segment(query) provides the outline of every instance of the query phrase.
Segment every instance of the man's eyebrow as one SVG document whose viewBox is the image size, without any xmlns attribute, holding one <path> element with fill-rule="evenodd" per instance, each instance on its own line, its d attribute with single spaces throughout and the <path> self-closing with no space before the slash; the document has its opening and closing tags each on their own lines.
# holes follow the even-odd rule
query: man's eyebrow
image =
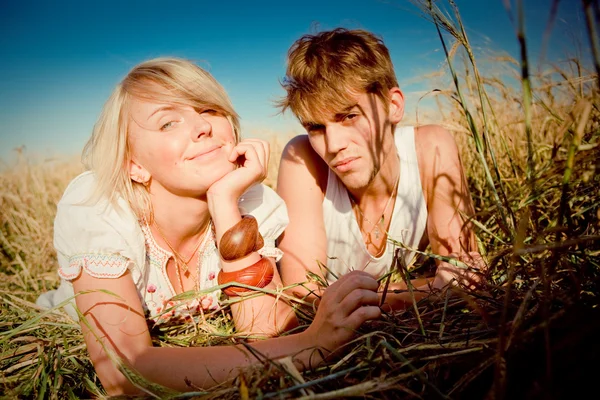
<svg viewBox="0 0 600 400">
<path fill-rule="evenodd" d="M 315 122 L 303 122 L 302 125 L 305 129 L 309 130 L 310 129 L 315 129 L 323 126 L 323 124 Z"/>
<path fill-rule="evenodd" d="M 149 115 L 148 119 L 149 119 L 155 114 L 161 111 L 170 111 L 175 110 L 175 107 L 174 107 L 170 105 L 164 105 L 166 106 L 161 106 L 156 109 Z"/>
<path fill-rule="evenodd" d="M 352 111 L 356 108 L 360 111 L 362 111 L 358 103 L 355 103 L 341 110 L 341 111 L 334 114 L 334 120 L 337 120 L 342 119 L 351 111 Z"/>
<path fill-rule="evenodd" d="M 333 116 L 332 121 L 336 121 L 344 118 L 347 114 L 355 109 L 362 112 L 362 109 L 358 103 L 354 103 L 333 114 L 329 114 Z M 309 121 L 305 121 L 300 124 L 305 128 L 316 128 L 321 127 L 326 123 L 324 122 Z M 324 118 L 327 119 L 329 118 Z"/>
</svg>

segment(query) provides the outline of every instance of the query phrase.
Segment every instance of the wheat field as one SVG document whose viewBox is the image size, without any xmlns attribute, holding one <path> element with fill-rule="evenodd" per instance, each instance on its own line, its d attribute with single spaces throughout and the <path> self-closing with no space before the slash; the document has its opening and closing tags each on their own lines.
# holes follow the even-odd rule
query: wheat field
<svg viewBox="0 0 600 400">
<path fill-rule="evenodd" d="M 503 57 L 493 60 L 512 74 L 518 85 L 510 84 L 479 69 L 457 10 L 450 16 L 422 1 L 414 1 L 439 29 L 447 52 L 446 79 L 435 93 L 439 115 L 457 140 L 476 209 L 476 234 L 489 268 L 486 286 L 473 292 L 449 291 L 443 296 L 423 300 L 412 309 L 384 316 L 381 321 L 366 324 L 346 350 L 343 359 L 298 375 L 267 359 L 224 385 L 190 394 L 168 394 L 148 382 L 149 398 L 292 398 L 321 399 L 357 397 L 372 398 L 445 398 L 534 399 L 576 397 L 593 384 L 595 369 L 584 368 L 584 362 L 600 362 L 600 221 L 600 81 L 597 69 L 576 58 L 528 71 L 528 60 Z M 33 304 L 39 294 L 58 285 L 56 256 L 52 244 L 53 221 L 57 203 L 68 182 L 84 169 L 78 159 L 32 161 L 22 151 L 14 164 L 0 172 L 0 391 L 3 398 L 85 398 L 105 396 L 91 365 L 77 325 L 62 310 L 41 311 Z M 236 341 L 226 318 L 219 317 L 208 322 L 213 328 L 199 331 L 186 325 L 151 332 L 157 346 L 198 346 Z M 266 183 L 275 186 L 278 160 L 285 140 L 273 136 L 271 162 Z M 310 321 L 312 311 L 298 309 L 301 320 Z"/>
</svg>

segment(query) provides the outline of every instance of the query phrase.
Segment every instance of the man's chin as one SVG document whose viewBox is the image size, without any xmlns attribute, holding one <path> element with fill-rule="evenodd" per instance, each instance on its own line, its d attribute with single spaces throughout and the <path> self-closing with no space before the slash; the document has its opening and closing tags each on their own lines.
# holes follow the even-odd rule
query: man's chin
<svg viewBox="0 0 600 400">
<path fill-rule="evenodd" d="M 360 190 L 366 188 L 370 182 L 367 176 L 358 172 L 355 172 L 350 174 L 346 174 L 343 176 L 337 176 L 348 190 Z"/>
</svg>

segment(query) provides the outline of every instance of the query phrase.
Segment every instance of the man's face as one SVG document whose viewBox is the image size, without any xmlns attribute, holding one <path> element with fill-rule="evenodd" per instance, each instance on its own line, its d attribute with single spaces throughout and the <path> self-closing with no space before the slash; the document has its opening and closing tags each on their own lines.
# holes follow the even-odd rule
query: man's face
<svg viewBox="0 0 600 400">
<path fill-rule="evenodd" d="M 354 102 L 347 108 L 331 114 L 327 116 L 325 121 L 313 122 L 307 122 L 303 124 L 308 134 L 310 142 L 314 150 L 329 166 L 349 190 L 360 190 L 366 188 L 376 176 L 390 151 L 395 150 L 393 138 L 392 126 L 398 122 L 392 117 L 392 110 L 387 110 L 382 100 L 377 95 L 364 93 L 355 98 Z"/>
</svg>

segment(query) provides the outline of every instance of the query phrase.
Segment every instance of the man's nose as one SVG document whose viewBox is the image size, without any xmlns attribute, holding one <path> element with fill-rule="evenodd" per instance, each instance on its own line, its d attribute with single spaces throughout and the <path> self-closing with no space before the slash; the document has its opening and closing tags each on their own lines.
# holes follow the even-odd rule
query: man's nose
<svg viewBox="0 0 600 400">
<path fill-rule="evenodd" d="M 330 125 L 326 127 L 325 134 L 327 150 L 330 153 L 337 153 L 347 147 L 348 141 L 346 133 L 342 127 L 336 124 L 334 125 Z"/>
</svg>

